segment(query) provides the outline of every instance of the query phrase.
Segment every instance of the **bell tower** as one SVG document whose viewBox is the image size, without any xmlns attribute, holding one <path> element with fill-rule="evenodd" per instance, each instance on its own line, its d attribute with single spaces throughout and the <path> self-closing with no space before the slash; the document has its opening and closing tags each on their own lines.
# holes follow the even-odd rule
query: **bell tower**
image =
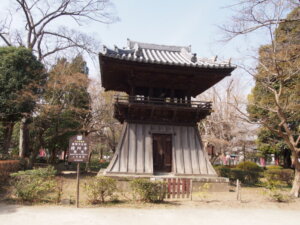
<svg viewBox="0 0 300 225">
<path fill-rule="evenodd" d="M 198 58 L 196 54 L 191 53 L 191 46 L 168 46 L 136 42 L 128 40 L 128 47 L 111 49 L 105 47 L 99 55 L 102 84 L 106 91 L 111 90 L 127 93 L 115 96 L 114 109 L 114 116 L 124 127 L 115 153 L 105 173 L 110 176 L 117 175 L 138 175 L 149 176 L 167 174 L 174 176 L 216 176 L 216 173 L 209 161 L 207 154 L 203 148 L 201 138 L 197 128 L 197 123 L 211 113 L 212 107 L 211 102 L 195 101 L 191 99 L 200 94 L 230 74 L 236 68 L 228 62 L 217 62 L 215 58 L 211 60 Z"/>
</svg>

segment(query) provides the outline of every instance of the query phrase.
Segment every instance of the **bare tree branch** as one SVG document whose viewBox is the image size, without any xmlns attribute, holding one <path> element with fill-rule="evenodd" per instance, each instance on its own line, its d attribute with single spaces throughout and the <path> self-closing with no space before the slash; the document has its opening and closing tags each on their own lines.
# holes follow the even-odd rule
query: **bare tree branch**
<svg viewBox="0 0 300 225">
<path fill-rule="evenodd" d="M 26 42 L 25 46 L 33 50 L 37 55 L 39 59 L 44 61 L 46 58 L 54 54 L 58 54 L 62 51 L 69 49 L 80 49 L 87 52 L 89 54 L 93 54 L 99 49 L 93 49 L 89 47 L 95 47 L 97 41 L 94 39 L 77 31 L 73 30 L 69 31 L 68 29 L 59 27 L 55 30 L 53 27 L 53 23 L 60 21 L 64 18 L 70 18 L 78 24 L 87 23 L 91 21 L 107 24 L 112 23 L 119 19 L 114 15 L 113 6 L 110 0 L 89 0 L 85 1 L 69 0 L 15 0 L 16 4 L 16 8 L 15 9 L 18 15 L 24 18 L 25 22 L 23 30 L 17 30 L 10 26 L 7 27 L 6 21 L 0 21 L 0 39 L 7 45 L 20 45 Z M 13 38 L 18 42 L 13 43 L 8 40 Z M 26 41 L 23 40 L 21 33 L 26 35 Z"/>
<path fill-rule="evenodd" d="M 282 23 L 298 22 L 300 19 L 289 19 L 285 18 L 287 12 L 289 12 L 292 8 L 299 7 L 300 5 L 299 1 L 295 0 L 284 0 L 286 1 L 278 0 L 246 0 L 238 2 L 237 4 L 226 7 L 235 11 L 235 16 L 232 17 L 230 23 L 225 24 L 218 27 L 223 30 L 225 35 L 224 40 L 228 41 L 238 36 L 247 34 L 252 33 L 258 30 L 263 29 L 270 27 L 277 26 Z M 267 13 L 271 11 L 275 11 L 278 13 L 272 15 L 269 13 Z"/>
<path fill-rule="evenodd" d="M 288 145 L 292 153 L 296 173 L 291 193 L 298 198 L 300 186 L 300 167 L 299 154 L 300 150 L 299 143 L 299 116 L 295 115 L 295 110 L 299 109 L 299 97 L 296 91 L 291 91 L 299 86 L 298 72 L 300 67 L 299 46 L 300 41 L 299 36 L 299 31 L 300 17 L 299 15 L 300 5 L 299 1 L 291 0 L 243 0 L 233 7 L 238 7 L 237 13 L 233 18 L 230 26 L 226 25 L 222 27 L 223 31 L 227 34 L 227 40 L 230 40 L 240 35 L 244 35 L 262 29 L 266 30 L 271 44 L 260 47 L 257 67 L 245 70 L 255 78 L 256 85 L 252 93 L 252 99 L 248 105 L 252 110 L 252 116 L 251 120 L 258 122 L 264 127 L 268 128 L 272 132 L 283 138 L 284 142 Z"/>
</svg>

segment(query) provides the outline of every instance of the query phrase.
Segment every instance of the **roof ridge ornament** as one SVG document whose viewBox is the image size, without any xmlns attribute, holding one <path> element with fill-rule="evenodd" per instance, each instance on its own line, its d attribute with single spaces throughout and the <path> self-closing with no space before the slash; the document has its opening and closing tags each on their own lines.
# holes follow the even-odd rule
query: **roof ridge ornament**
<svg viewBox="0 0 300 225">
<path fill-rule="evenodd" d="M 107 49 L 108 50 L 106 45 L 103 45 L 102 48 L 102 53 L 105 54 L 107 53 Z"/>
<path fill-rule="evenodd" d="M 195 63 L 197 62 L 197 54 L 195 53 L 191 54 L 193 55 L 191 59 L 192 62 Z"/>
<path fill-rule="evenodd" d="M 230 67 L 231 66 L 231 62 L 232 58 L 229 58 L 227 63 Z"/>
<path fill-rule="evenodd" d="M 142 56 L 141 50 L 138 44 L 139 43 L 135 43 L 133 47 L 134 53 L 135 56 L 138 57 Z"/>
<path fill-rule="evenodd" d="M 128 37 L 127 39 L 127 47 L 130 48 L 130 45 L 131 41 Z"/>
<path fill-rule="evenodd" d="M 209 61 L 213 63 L 216 63 L 218 58 L 218 56 L 216 54 L 215 56 L 210 58 Z"/>
<path fill-rule="evenodd" d="M 119 51 L 119 47 L 118 49 L 117 45 L 114 45 L 114 49 L 118 54 Z"/>
</svg>

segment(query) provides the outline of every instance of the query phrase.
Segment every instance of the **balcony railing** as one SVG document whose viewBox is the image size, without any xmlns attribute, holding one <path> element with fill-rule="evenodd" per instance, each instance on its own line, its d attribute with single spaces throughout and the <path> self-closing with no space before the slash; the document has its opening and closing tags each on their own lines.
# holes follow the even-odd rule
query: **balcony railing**
<svg viewBox="0 0 300 225">
<path fill-rule="evenodd" d="M 175 98 L 156 98 L 140 96 L 124 96 L 116 95 L 115 97 L 114 95 L 115 103 L 131 104 L 130 103 L 134 104 L 153 105 L 161 106 L 180 107 L 196 108 L 204 110 L 211 110 L 212 106 L 212 102 L 198 101 L 191 101 L 183 99 Z"/>
</svg>

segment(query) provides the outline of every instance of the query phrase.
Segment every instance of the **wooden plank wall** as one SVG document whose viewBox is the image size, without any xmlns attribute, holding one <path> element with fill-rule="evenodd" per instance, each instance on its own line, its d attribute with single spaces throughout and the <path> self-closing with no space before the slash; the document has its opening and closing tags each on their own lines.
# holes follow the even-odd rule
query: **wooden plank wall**
<svg viewBox="0 0 300 225">
<path fill-rule="evenodd" d="M 124 123 L 124 125 L 120 140 L 115 153 L 106 171 L 108 173 L 153 174 L 152 133 L 172 134 L 173 150 L 172 148 L 173 159 L 172 172 L 178 175 L 216 175 L 216 173 L 209 161 L 206 152 L 203 150 L 200 136 L 196 127 L 190 126 L 157 125 L 150 124 Z"/>
</svg>

